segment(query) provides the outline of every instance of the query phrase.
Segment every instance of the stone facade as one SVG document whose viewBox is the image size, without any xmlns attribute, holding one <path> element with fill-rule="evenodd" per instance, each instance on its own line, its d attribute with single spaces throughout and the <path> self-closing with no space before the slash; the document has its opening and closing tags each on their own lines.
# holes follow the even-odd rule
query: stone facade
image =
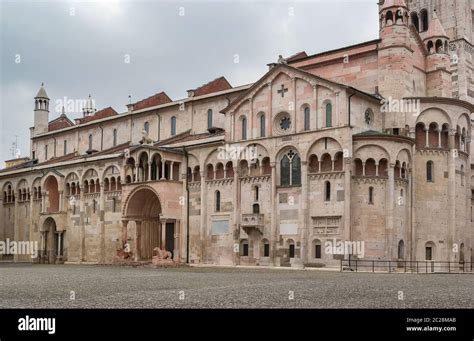
<svg viewBox="0 0 474 341">
<path fill-rule="evenodd" d="M 173 101 L 163 92 L 128 106 L 128 110 L 120 114 L 109 108 L 96 111 L 91 100 L 86 103 L 83 118 L 72 122 L 64 112 L 57 120 L 49 121 L 49 99 L 43 85 L 35 98 L 34 125 L 31 129 L 31 154 L 29 159 L 9 163 L 0 173 L 0 239 L 39 241 L 42 262 L 87 262 L 108 263 L 125 254 L 135 261 L 151 261 L 155 247 L 170 251 L 175 262 L 288 266 L 336 266 L 349 252 L 339 254 L 326 250 L 327 242 L 341 241 L 364 242 L 364 254 L 352 255 L 363 259 L 462 261 L 472 259 L 473 234 L 471 192 L 471 114 L 474 102 L 471 94 L 471 10 L 473 1 L 456 1 L 456 6 L 441 5 L 435 9 L 430 1 L 386 0 L 380 7 L 380 39 L 315 55 L 299 54 L 269 65 L 269 71 L 253 84 L 234 88 L 222 77 L 190 91 L 187 99 Z M 2 255 L 3 260 L 32 261 L 25 255 Z M 457 50 L 456 63 L 451 55 Z"/>
</svg>

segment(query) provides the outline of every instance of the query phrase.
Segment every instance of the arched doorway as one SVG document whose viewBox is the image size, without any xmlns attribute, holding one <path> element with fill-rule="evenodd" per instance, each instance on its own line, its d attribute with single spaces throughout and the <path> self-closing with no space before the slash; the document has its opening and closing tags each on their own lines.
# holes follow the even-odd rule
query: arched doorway
<svg viewBox="0 0 474 341">
<path fill-rule="evenodd" d="M 44 222 L 41 231 L 41 262 L 44 263 L 52 264 L 63 261 L 64 239 L 64 231 L 58 231 L 55 220 L 51 217 L 48 217 Z"/>
<path fill-rule="evenodd" d="M 125 208 L 125 219 L 130 222 L 134 220 L 136 227 L 135 234 L 135 255 L 137 260 L 148 260 L 152 258 L 153 254 L 153 249 L 156 247 L 172 252 L 174 248 L 174 241 L 173 237 L 168 240 L 170 236 L 174 236 L 174 223 L 170 228 L 169 224 L 162 226 L 160 219 L 160 215 L 162 212 L 162 207 L 158 195 L 150 188 L 145 187 L 139 189 L 131 194 Z"/>
</svg>

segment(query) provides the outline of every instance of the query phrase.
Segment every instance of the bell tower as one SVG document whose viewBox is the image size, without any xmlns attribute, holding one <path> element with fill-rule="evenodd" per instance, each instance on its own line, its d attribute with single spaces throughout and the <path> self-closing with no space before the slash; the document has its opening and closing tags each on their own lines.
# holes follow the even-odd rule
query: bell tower
<svg viewBox="0 0 474 341">
<path fill-rule="evenodd" d="M 33 136 L 44 133 L 48 131 L 49 115 L 49 98 L 44 88 L 44 84 L 42 83 L 40 88 L 37 94 L 34 99 L 35 99 L 34 120 L 34 129 Z"/>
<path fill-rule="evenodd" d="M 410 22 L 416 26 L 423 40 L 427 38 L 427 34 L 434 21 L 438 20 L 445 32 L 449 41 L 449 48 L 447 52 L 450 60 L 450 66 L 452 87 L 451 94 L 447 97 L 452 97 L 474 103 L 474 76 L 472 70 L 474 69 L 473 56 L 472 57 L 473 50 L 474 34 L 473 30 L 474 12 L 474 0 L 437 1 L 429 0 L 413 0 L 408 2 L 408 8 L 410 16 Z"/>
</svg>

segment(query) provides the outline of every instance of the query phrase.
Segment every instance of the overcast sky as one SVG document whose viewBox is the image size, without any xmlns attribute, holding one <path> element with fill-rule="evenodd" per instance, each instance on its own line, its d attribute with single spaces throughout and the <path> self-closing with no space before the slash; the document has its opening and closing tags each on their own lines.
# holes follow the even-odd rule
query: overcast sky
<svg viewBox="0 0 474 341">
<path fill-rule="evenodd" d="M 91 1 L 0 1 L 0 169 L 4 160 L 12 158 L 11 146 L 17 134 L 21 156 L 29 156 L 29 129 L 33 124 L 34 97 L 43 81 L 50 99 L 50 121 L 58 116 L 55 106 L 58 99 L 82 100 L 92 95 L 98 109 L 111 106 L 120 113 L 124 112 L 131 94 L 133 102 L 164 90 L 172 99 L 185 98 L 187 91 L 222 75 L 234 86 L 256 82 L 267 70 L 267 63 L 276 61 L 279 55 L 288 56 L 304 49 L 309 55 L 378 38 L 377 0 L 343 1 L 332 0 L 306 1 L 162 1 L 154 0 L 130 1 L 103 0 Z M 66 112 L 70 118 L 81 117 L 80 112 Z"/>
</svg>

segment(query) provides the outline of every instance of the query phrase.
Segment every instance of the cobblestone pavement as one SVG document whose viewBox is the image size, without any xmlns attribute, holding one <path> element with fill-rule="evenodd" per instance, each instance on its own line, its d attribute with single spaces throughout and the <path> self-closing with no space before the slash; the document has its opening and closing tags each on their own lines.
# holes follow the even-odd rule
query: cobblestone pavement
<svg viewBox="0 0 474 341">
<path fill-rule="evenodd" d="M 161 269 L 141 267 L 125 267 L 82 265 L 1 265 L 0 266 L 0 308 L 211 308 L 474 308 L 474 274 L 393 274 L 347 273 L 320 271 L 227 268 L 210 267 Z M 403 294 L 403 300 L 398 299 Z"/>
</svg>

